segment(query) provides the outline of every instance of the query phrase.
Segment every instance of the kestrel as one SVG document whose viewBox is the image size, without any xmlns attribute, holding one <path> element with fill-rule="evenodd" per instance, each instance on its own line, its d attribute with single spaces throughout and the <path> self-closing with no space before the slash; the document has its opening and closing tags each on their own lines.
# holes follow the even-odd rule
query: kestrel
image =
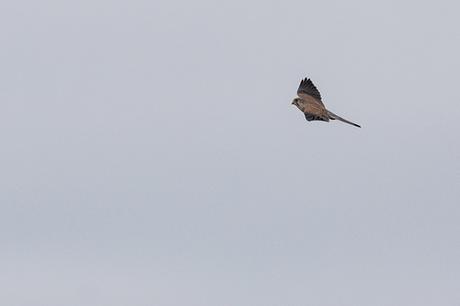
<svg viewBox="0 0 460 306">
<path fill-rule="evenodd" d="M 293 100 L 292 104 L 298 107 L 304 114 L 307 121 L 312 121 L 317 120 L 329 122 L 329 120 L 338 120 L 355 126 L 361 128 L 361 126 L 338 116 L 326 109 L 321 99 L 320 93 L 310 79 L 306 78 L 301 81 L 297 93 L 298 97 Z"/>
</svg>

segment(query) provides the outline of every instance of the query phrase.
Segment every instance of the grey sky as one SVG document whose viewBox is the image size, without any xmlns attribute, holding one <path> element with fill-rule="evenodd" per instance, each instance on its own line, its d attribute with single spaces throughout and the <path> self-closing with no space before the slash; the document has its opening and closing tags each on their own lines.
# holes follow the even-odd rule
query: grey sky
<svg viewBox="0 0 460 306">
<path fill-rule="evenodd" d="M 7 1 L 0 3 L 0 140 L 0 304 L 12 306 L 33 305 L 233 305 L 351 305 L 460 305 L 460 142 L 459 137 L 460 5 L 454 1 L 233 1 L 219 3 L 212 1 Z M 301 78 L 312 77 L 330 111 L 363 125 L 360 130 L 339 122 L 306 122 L 302 114 L 290 104 Z"/>
</svg>

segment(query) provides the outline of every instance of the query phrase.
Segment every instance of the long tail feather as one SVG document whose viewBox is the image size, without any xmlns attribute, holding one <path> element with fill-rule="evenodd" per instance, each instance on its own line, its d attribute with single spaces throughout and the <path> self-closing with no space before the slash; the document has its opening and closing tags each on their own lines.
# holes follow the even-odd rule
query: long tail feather
<svg viewBox="0 0 460 306">
<path fill-rule="evenodd" d="M 330 119 L 334 120 L 336 119 L 340 121 L 344 122 L 357 127 L 360 128 L 361 128 L 361 126 L 357 124 L 347 120 L 329 111 L 327 111 L 330 118 Z"/>
</svg>

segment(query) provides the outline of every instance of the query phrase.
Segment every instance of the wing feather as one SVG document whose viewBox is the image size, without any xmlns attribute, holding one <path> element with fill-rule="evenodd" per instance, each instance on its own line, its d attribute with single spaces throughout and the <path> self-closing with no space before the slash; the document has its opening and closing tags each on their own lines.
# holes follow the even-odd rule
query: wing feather
<svg viewBox="0 0 460 306">
<path fill-rule="evenodd" d="M 321 95 L 319 91 L 316 87 L 311 80 L 311 79 L 306 78 L 301 81 L 301 82 L 298 88 L 297 93 L 301 98 L 303 94 L 304 95 L 308 95 L 313 97 L 319 101 L 321 102 Z"/>
<path fill-rule="evenodd" d="M 328 118 L 327 118 L 320 116 L 309 113 L 304 113 L 305 115 L 306 120 L 309 121 L 329 121 Z"/>
</svg>

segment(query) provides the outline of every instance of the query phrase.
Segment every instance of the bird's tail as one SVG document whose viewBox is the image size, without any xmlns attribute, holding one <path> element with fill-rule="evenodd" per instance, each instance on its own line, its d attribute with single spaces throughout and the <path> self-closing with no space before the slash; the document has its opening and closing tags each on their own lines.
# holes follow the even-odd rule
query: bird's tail
<svg viewBox="0 0 460 306">
<path fill-rule="evenodd" d="M 329 111 L 327 111 L 329 118 L 329 119 L 334 120 L 338 120 L 349 124 L 355 126 L 359 128 L 361 128 L 361 126 L 357 124 L 340 117 L 341 116 L 336 115 L 333 113 Z"/>
</svg>

